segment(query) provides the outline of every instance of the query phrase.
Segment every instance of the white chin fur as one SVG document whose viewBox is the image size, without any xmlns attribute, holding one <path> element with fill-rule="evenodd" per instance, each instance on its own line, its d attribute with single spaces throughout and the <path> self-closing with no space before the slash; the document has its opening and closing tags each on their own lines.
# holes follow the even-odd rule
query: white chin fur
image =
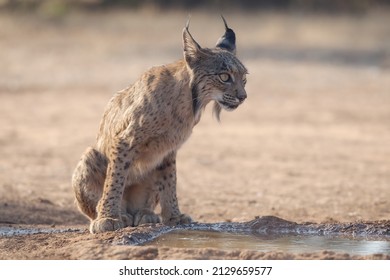
<svg viewBox="0 0 390 280">
<path fill-rule="evenodd" d="M 227 111 L 232 111 L 236 109 L 237 108 L 234 108 L 222 105 L 222 108 Z"/>
<path fill-rule="evenodd" d="M 217 100 L 216 99 L 213 108 L 213 114 L 219 122 L 220 120 L 220 114 L 222 109 L 224 109 L 226 111 L 232 111 L 238 107 L 238 105 L 236 108 L 230 107 Z"/>
<path fill-rule="evenodd" d="M 231 107 L 227 105 L 222 103 L 223 102 L 219 102 L 217 103 L 221 106 L 220 107 L 227 111 L 231 111 L 235 110 L 238 106 L 239 105 Z"/>
</svg>

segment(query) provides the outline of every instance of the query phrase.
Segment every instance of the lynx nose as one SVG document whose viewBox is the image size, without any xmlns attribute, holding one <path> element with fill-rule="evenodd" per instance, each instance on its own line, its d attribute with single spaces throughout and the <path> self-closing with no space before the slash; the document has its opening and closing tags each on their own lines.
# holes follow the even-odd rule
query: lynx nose
<svg viewBox="0 0 390 280">
<path fill-rule="evenodd" d="M 243 102 L 247 97 L 247 96 L 246 92 L 239 92 L 237 95 L 238 100 L 241 102 Z"/>
</svg>

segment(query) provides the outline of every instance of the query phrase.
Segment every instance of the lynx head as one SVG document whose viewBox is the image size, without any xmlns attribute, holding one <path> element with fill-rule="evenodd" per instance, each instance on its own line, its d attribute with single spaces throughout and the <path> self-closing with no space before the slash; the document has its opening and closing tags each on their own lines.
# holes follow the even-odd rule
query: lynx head
<svg viewBox="0 0 390 280">
<path fill-rule="evenodd" d="M 215 48 L 202 48 L 194 39 L 189 31 L 189 20 L 183 32 L 184 57 L 188 68 L 193 73 L 191 85 L 194 113 L 199 116 L 200 112 L 209 101 L 215 101 L 213 111 L 218 121 L 220 114 L 222 108 L 228 111 L 234 110 L 246 99 L 247 95 L 245 89 L 247 69 L 245 67 L 236 56 L 236 37 L 234 31 L 229 28 L 224 18 L 222 16 L 225 26 L 225 33 L 217 42 Z"/>
</svg>

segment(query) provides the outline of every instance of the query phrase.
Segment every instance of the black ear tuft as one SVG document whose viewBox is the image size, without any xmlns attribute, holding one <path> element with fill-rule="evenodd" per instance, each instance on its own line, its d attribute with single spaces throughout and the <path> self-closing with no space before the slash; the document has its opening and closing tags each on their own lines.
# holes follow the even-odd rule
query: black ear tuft
<svg viewBox="0 0 390 280">
<path fill-rule="evenodd" d="M 221 14 L 221 17 L 224 23 L 225 27 L 225 34 L 217 41 L 216 48 L 219 48 L 224 49 L 235 54 L 236 54 L 236 37 L 234 31 L 228 27 L 227 23 L 224 17 Z"/>
</svg>

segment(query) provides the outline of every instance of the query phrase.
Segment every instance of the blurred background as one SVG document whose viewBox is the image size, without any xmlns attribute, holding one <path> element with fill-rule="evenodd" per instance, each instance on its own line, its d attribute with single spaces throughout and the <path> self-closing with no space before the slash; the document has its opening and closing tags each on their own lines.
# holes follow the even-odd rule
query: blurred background
<svg viewBox="0 0 390 280">
<path fill-rule="evenodd" d="M 169 1 L 37 0 L 0 0 L 0 222 L 44 224 L 68 224 L 87 223 L 73 204 L 70 177 L 81 154 L 87 146 L 93 145 L 104 108 L 113 93 L 128 86 L 150 67 L 171 62 L 182 57 L 181 33 L 189 14 L 192 15 L 190 31 L 201 46 L 212 47 L 225 30 L 218 14 L 223 14 L 237 35 L 238 56 L 249 70 L 247 89 L 248 99 L 234 112 L 222 114 L 222 123 L 218 124 L 207 110 L 192 136 L 180 151 L 178 162 L 178 192 L 181 208 L 196 220 L 207 222 L 249 220 L 258 215 L 273 215 L 295 221 L 342 221 L 390 219 L 390 0 L 352 0 L 336 1 L 314 0 Z"/>
<path fill-rule="evenodd" d="M 235 0 L 143 0 L 53 0 L 1 0 L 1 5 L 6 8 L 23 9 L 53 9 L 64 10 L 74 8 L 84 8 L 88 9 L 114 7 L 140 8 L 141 7 L 152 6 L 164 9 L 179 8 L 179 9 L 188 8 L 210 8 L 219 9 L 223 8 L 230 9 L 252 10 L 254 9 L 291 10 L 299 10 L 323 12 L 324 11 L 331 12 L 365 12 L 369 9 L 388 6 L 390 2 L 389 0 L 345 0 L 337 1 L 315 0 L 276 0 L 272 1 L 266 0 L 243 0 L 239 1 Z"/>
</svg>

